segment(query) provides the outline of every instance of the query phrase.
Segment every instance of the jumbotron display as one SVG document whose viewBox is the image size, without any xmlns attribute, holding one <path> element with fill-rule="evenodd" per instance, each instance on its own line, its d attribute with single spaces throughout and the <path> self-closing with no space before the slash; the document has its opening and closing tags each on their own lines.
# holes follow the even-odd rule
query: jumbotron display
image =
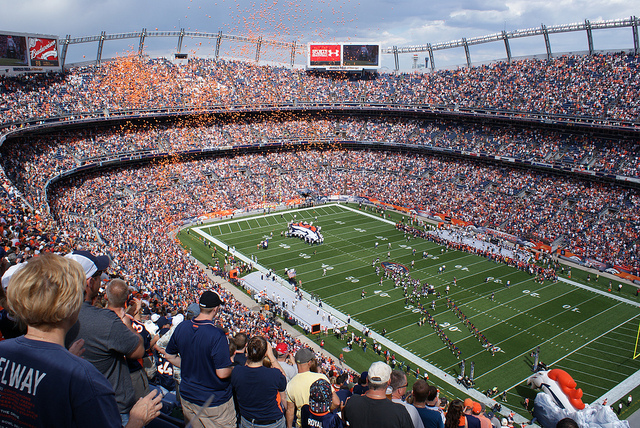
<svg viewBox="0 0 640 428">
<path fill-rule="evenodd" d="M 58 49 L 58 36 L 33 34 L 29 33 L 14 33 L 6 32 L 0 34 L 0 74 L 5 74 L 12 75 L 26 73 L 56 71 L 61 71 L 61 64 L 59 60 Z"/>
<path fill-rule="evenodd" d="M 308 43 L 307 68 L 312 69 L 339 70 L 352 70 L 375 69 L 380 68 L 380 43 L 374 43 L 364 44 L 360 43 Z"/>
</svg>

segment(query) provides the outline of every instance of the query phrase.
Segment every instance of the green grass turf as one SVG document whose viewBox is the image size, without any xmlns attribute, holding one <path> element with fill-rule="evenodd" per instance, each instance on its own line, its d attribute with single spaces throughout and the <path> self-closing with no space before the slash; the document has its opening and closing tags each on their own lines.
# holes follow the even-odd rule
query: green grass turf
<svg viewBox="0 0 640 428">
<path fill-rule="evenodd" d="M 637 307 L 561 282 L 539 284 L 528 274 L 481 257 L 453 250 L 447 251 L 434 243 L 421 239 L 408 240 L 392 225 L 382 221 L 379 213 L 362 210 L 354 212 L 337 205 L 322 205 L 310 209 L 255 216 L 207 225 L 203 230 L 246 256 L 257 255 L 258 263 L 283 276 L 284 268 L 295 268 L 303 289 L 316 294 L 325 302 L 378 332 L 385 328 L 389 339 L 451 375 L 459 374 L 459 362 L 443 344 L 429 325 L 417 326 L 418 316 L 410 305 L 405 305 L 401 287 L 395 290 L 391 280 L 380 281 L 371 263 L 376 257 L 405 265 L 410 269 L 411 276 L 434 285 L 443 295 L 431 312 L 439 324 L 449 323 L 447 334 L 460 349 L 467 362 L 467 375 L 470 361 L 475 362 L 476 389 L 483 390 L 497 386 L 501 391 L 508 388 L 511 400 L 530 395 L 523 382 L 531 373 L 531 351 L 540 345 L 540 360 L 569 372 L 584 391 L 584 401 L 590 403 L 640 369 L 640 359 L 634 361 L 633 354 L 639 320 Z M 310 246 L 295 238 L 280 237 L 295 214 L 299 220 L 313 221 L 321 227 L 326 241 L 322 245 Z M 452 287 L 449 296 L 500 351 L 492 356 L 445 305 L 444 287 L 448 284 Z M 201 239 L 183 232 L 179 236 L 185 246 L 191 248 L 194 256 L 205 263 L 211 262 L 211 249 L 203 245 Z M 358 370 L 366 369 L 374 355 L 357 349 L 345 356 L 348 363 Z M 603 278 L 586 280 L 587 274 L 574 268 L 571 280 L 607 291 L 609 282 Z M 616 291 L 609 294 L 637 300 L 631 287 L 626 287 L 621 294 Z M 327 350 L 339 355 L 342 344 L 327 340 Z M 268 250 L 257 250 L 257 244 L 272 233 Z M 391 219 L 397 222 L 402 216 L 393 212 Z M 434 297 L 421 299 L 427 307 Z M 437 268 L 444 265 L 447 269 L 440 275 Z M 422 251 L 428 251 L 430 258 L 422 258 Z M 488 297 L 495 292 L 494 302 Z M 504 286 L 509 279 L 511 287 Z M 366 298 L 360 298 L 364 289 Z M 328 270 L 323 278 L 323 268 Z"/>
</svg>

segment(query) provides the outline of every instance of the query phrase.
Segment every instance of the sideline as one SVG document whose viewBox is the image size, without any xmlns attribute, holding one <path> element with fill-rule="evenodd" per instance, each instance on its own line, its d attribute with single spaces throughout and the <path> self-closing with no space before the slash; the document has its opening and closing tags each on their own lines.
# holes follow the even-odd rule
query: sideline
<svg viewBox="0 0 640 428">
<path fill-rule="evenodd" d="M 559 277 L 558 280 L 582 289 L 596 293 L 601 295 L 618 301 L 624 303 L 631 305 L 635 307 L 640 307 L 639 303 L 635 301 L 619 296 L 617 296 L 611 292 L 604 291 L 581 284 L 571 280 L 565 278 Z"/>
</svg>

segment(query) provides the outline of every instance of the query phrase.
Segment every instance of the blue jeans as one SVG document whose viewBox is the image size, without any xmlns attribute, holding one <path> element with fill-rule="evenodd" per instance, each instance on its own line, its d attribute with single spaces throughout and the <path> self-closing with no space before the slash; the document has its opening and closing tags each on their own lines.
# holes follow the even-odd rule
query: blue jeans
<svg viewBox="0 0 640 428">
<path fill-rule="evenodd" d="M 121 416 L 121 422 L 123 427 L 125 427 L 127 424 L 129 420 L 129 413 L 123 413 L 125 414 L 120 414 Z"/>
<path fill-rule="evenodd" d="M 274 423 L 266 425 L 260 425 L 252 423 L 251 421 L 246 419 L 245 417 L 241 417 L 241 419 L 240 428 L 285 428 L 286 426 L 286 421 L 284 415 L 282 418 Z"/>
</svg>

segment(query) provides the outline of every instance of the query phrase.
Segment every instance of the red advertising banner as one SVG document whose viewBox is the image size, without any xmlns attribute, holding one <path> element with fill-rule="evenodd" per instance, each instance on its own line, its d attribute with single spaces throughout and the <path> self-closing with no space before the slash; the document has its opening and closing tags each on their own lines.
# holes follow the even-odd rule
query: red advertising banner
<svg viewBox="0 0 640 428">
<path fill-rule="evenodd" d="M 341 66 L 341 44 L 309 44 L 309 67 L 330 66 Z"/>
<path fill-rule="evenodd" d="M 39 38 L 29 37 L 29 53 L 32 66 L 41 67 L 55 67 L 59 66 L 58 54 L 56 41 L 55 39 Z"/>
</svg>

